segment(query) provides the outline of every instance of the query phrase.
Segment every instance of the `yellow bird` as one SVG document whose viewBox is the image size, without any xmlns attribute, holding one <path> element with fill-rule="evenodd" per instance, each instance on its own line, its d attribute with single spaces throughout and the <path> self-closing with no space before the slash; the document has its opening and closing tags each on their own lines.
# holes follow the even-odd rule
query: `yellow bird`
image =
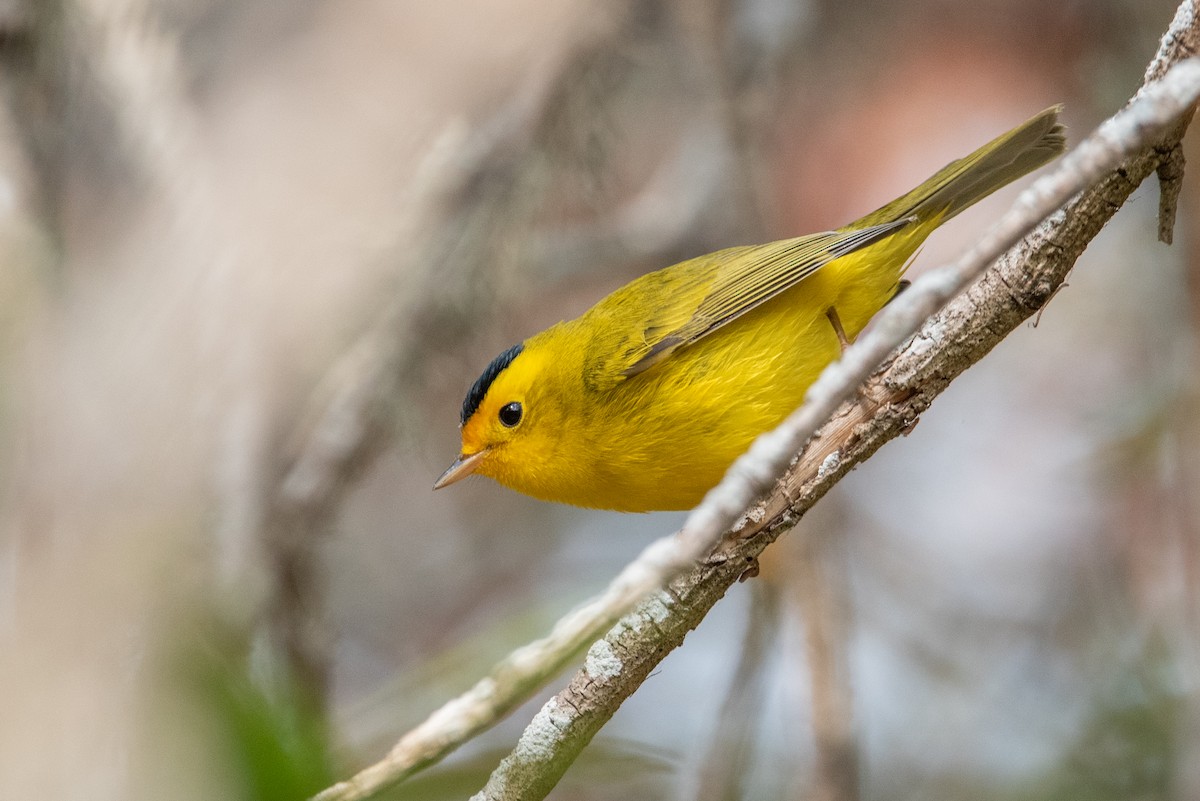
<svg viewBox="0 0 1200 801">
<path fill-rule="evenodd" d="M 559 323 L 498 355 L 469 390 L 461 409 L 461 455 L 434 484 L 436 490 L 475 472 L 536 498 L 587 507 L 632 511 L 688 509 L 695 506 L 758 435 L 778 425 L 802 400 L 808 386 L 899 290 L 910 257 L 933 229 L 992 192 L 1049 161 L 1064 151 L 1065 137 L 1054 106 L 963 158 L 952 162 L 914 190 L 839 230 L 711 253 L 644 275 L 607 296 L 577 319 Z"/>
</svg>

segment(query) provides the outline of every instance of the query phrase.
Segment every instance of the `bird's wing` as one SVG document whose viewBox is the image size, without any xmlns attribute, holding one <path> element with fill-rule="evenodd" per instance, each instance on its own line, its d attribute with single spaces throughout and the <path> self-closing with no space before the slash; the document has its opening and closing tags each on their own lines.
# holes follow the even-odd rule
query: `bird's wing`
<svg viewBox="0 0 1200 801">
<path fill-rule="evenodd" d="M 790 288 L 835 259 L 874 244 L 913 222 L 911 217 L 855 230 L 818 233 L 756 246 L 734 248 L 714 253 L 644 277 L 618 292 L 628 291 L 630 295 L 650 293 L 667 299 L 660 308 L 627 323 L 641 328 L 633 336 L 597 349 L 597 357 L 587 369 L 589 383 L 598 388 L 641 373 L 668 358 L 674 352 L 693 343 Z M 640 308 L 633 296 L 627 304 L 615 303 L 617 307 Z M 613 319 L 614 327 L 631 330 Z M 694 306 L 686 300 L 690 297 L 699 299 Z"/>
</svg>

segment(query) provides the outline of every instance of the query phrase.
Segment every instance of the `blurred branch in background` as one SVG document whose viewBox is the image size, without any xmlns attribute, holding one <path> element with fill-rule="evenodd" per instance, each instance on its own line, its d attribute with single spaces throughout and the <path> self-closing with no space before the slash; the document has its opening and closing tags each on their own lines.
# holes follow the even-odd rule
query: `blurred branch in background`
<svg viewBox="0 0 1200 801">
<path fill-rule="evenodd" d="M 680 784 L 676 796 L 680 801 L 738 801 L 748 796 L 747 788 L 768 687 L 768 659 L 780 627 L 781 587 L 773 582 L 755 582 L 744 637 L 737 647 L 737 661 L 722 703 L 710 744 L 690 766 L 690 772 Z"/>
<path fill-rule="evenodd" d="M 848 649 L 851 639 L 848 583 L 845 569 L 832 557 L 835 545 L 826 531 L 811 531 L 793 536 L 794 543 L 788 552 L 792 565 L 790 589 L 803 619 L 807 644 L 807 662 L 811 675 L 812 721 L 815 755 L 812 797 L 817 801 L 856 801 L 859 797 L 859 752 L 854 713 Z"/>
</svg>

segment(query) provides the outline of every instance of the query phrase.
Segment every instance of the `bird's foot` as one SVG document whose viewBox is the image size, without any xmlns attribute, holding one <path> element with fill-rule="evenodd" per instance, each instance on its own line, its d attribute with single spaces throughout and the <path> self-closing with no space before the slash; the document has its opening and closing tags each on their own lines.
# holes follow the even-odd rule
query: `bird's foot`
<svg viewBox="0 0 1200 801">
<path fill-rule="evenodd" d="M 834 307 L 830 307 L 826 312 L 826 316 L 832 326 L 835 333 L 838 339 L 842 354 L 853 343 L 847 336 L 842 325 L 839 317 Z"/>
</svg>

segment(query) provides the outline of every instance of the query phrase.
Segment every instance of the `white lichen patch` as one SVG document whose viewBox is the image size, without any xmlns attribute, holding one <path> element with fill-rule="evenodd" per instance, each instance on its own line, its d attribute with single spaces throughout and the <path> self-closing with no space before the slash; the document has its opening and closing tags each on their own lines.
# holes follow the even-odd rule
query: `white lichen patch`
<svg viewBox="0 0 1200 801">
<path fill-rule="evenodd" d="M 556 698 L 552 697 L 539 711 L 526 728 L 519 741 L 513 754 L 517 761 L 526 764 L 533 764 L 546 761 L 553 756 L 564 731 L 571 722 L 572 717 L 568 709 L 560 708 Z"/>
<path fill-rule="evenodd" d="M 619 675 L 623 669 L 623 663 L 613 650 L 608 641 L 602 639 L 593 644 L 587 653 L 584 666 L 588 673 L 595 679 L 604 680 L 610 679 Z"/>
<path fill-rule="evenodd" d="M 1189 30 L 1193 27 L 1195 20 L 1195 7 L 1193 3 L 1181 3 L 1169 28 L 1167 34 L 1162 37 L 1159 47 L 1151 66 L 1159 66 L 1168 60 L 1172 49 L 1180 46 L 1176 37 L 1182 37 L 1184 32 Z M 1142 94 L 1144 88 L 1137 93 Z"/>
<path fill-rule="evenodd" d="M 935 343 L 935 339 L 919 333 L 911 342 L 908 347 L 904 352 L 904 356 L 910 358 L 918 358 L 923 356 L 933 350 Z"/>
<path fill-rule="evenodd" d="M 912 359 L 919 358 L 930 352 L 948 337 L 948 327 L 945 321 L 939 318 L 927 322 L 919 333 L 913 337 L 903 352 L 903 357 Z"/>
<path fill-rule="evenodd" d="M 822 479 L 830 473 L 838 468 L 840 464 L 840 455 L 839 451 L 834 451 L 827 456 L 822 462 L 818 469 L 817 478 Z"/>
<path fill-rule="evenodd" d="M 648 597 L 636 610 L 621 621 L 635 633 L 640 633 L 647 622 L 657 624 L 667 619 L 671 613 L 668 606 L 669 596 L 662 592 L 656 595 Z"/>
<path fill-rule="evenodd" d="M 665 592 L 661 592 L 650 598 L 643 604 L 642 609 L 650 618 L 654 623 L 661 623 L 667 620 L 670 616 L 670 610 L 668 602 L 669 597 Z"/>
<path fill-rule="evenodd" d="M 938 317 L 932 319 L 926 323 L 922 330 L 924 336 L 936 342 L 944 340 L 948 335 L 949 328 L 946 322 L 943 318 Z"/>
</svg>

